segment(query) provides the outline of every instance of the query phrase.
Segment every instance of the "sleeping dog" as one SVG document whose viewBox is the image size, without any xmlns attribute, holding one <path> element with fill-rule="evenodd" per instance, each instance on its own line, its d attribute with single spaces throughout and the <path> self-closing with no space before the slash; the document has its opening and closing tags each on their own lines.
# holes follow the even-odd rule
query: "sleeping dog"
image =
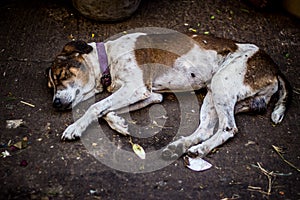
<svg viewBox="0 0 300 200">
<path fill-rule="evenodd" d="M 254 44 L 238 43 L 230 40 L 201 35 L 186 35 L 174 32 L 162 34 L 152 34 L 139 32 L 124 35 L 114 40 L 98 43 L 87 43 L 83 41 L 74 41 L 67 43 L 56 57 L 48 72 L 49 78 L 48 86 L 54 88 L 53 106 L 61 110 L 70 109 L 79 103 L 91 97 L 105 89 L 112 93 L 110 96 L 90 106 L 84 115 L 67 128 L 62 135 L 62 139 L 73 139 L 80 136 L 92 122 L 102 117 L 106 120 L 111 128 L 124 135 L 130 134 L 124 119 L 118 115 L 125 108 L 130 111 L 136 110 L 154 103 L 160 103 L 163 99 L 162 92 L 180 92 L 207 88 L 207 92 L 200 110 L 200 126 L 189 136 L 180 138 L 167 146 L 163 153 L 163 157 L 174 159 L 188 152 L 202 157 L 235 135 L 238 131 L 235 121 L 234 114 L 242 112 L 260 112 L 265 110 L 272 96 L 277 92 L 279 97 L 271 116 L 271 120 L 276 124 L 281 122 L 285 114 L 287 101 L 290 96 L 289 85 L 271 58 Z M 218 128 L 214 131 L 217 124 Z"/>
</svg>

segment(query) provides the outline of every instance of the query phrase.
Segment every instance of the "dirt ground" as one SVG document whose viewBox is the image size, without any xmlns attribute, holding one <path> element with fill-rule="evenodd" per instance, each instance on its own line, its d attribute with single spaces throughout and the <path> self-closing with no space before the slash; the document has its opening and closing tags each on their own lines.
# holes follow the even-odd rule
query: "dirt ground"
<svg viewBox="0 0 300 200">
<path fill-rule="evenodd" d="M 300 199 L 300 173 L 284 161 L 272 147 L 274 145 L 283 148 L 285 159 L 300 169 L 300 156 L 299 152 L 300 140 L 300 108 L 300 72 L 300 21 L 283 10 L 281 6 L 271 7 L 265 10 L 256 9 L 243 1 L 230 0 L 192 1 L 154 0 L 144 0 L 135 14 L 127 20 L 116 23 L 101 23 L 89 20 L 81 16 L 72 6 L 71 2 L 55 0 L 50 1 L 40 0 L 5 0 L 0 2 L 0 125 L 0 185 L 0 199 L 212 199 Z M 294 92 L 290 108 L 281 125 L 273 126 L 270 120 L 271 107 L 264 115 L 239 115 L 235 118 L 240 132 L 232 139 L 205 158 L 214 166 L 203 172 L 194 172 L 185 167 L 182 158 L 163 168 L 149 173 L 129 173 L 116 170 L 101 163 L 90 154 L 80 140 L 72 142 L 62 142 L 60 138 L 62 131 L 73 122 L 72 112 L 56 112 L 51 105 L 52 93 L 47 87 L 45 71 L 56 53 L 60 51 L 64 44 L 74 38 L 89 41 L 101 41 L 115 34 L 134 28 L 147 26 L 163 27 L 186 33 L 190 27 L 201 34 L 208 32 L 213 35 L 256 44 L 270 54 L 292 85 Z M 146 149 L 159 148 L 171 141 L 180 121 L 178 103 L 174 94 L 167 94 L 162 105 L 167 111 L 168 119 L 165 128 L 154 138 L 145 139 L 133 138 L 134 142 L 139 144 Z M 101 126 L 112 139 L 118 139 L 129 152 L 130 147 L 125 137 L 120 136 L 110 129 L 104 122 L 100 121 Z M 149 124 L 148 108 L 130 114 L 133 119 L 142 124 Z M 5 128 L 8 119 L 23 119 L 25 124 L 15 129 Z M 190 126 L 196 128 L 199 119 L 197 110 L 191 114 Z M 258 163 L 266 170 L 273 173 L 269 178 L 258 168 Z M 23 140 L 20 150 L 11 146 Z M 11 155 L 5 157 L 5 150 Z M 35 105 L 26 105 L 21 101 Z M 265 194 L 271 188 L 270 195 Z M 96 97 L 101 99 L 105 94 Z M 190 93 L 182 96 L 188 97 Z"/>
</svg>

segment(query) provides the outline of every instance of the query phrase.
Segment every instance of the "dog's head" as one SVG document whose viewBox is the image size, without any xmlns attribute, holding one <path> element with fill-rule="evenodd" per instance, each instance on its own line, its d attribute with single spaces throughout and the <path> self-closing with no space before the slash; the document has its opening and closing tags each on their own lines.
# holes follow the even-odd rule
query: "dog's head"
<svg viewBox="0 0 300 200">
<path fill-rule="evenodd" d="M 91 97 L 95 94 L 95 79 L 94 75 L 91 71 L 92 63 L 90 62 L 88 54 L 94 49 L 85 42 L 81 41 L 73 41 L 66 44 L 63 49 L 61 53 L 56 56 L 51 67 L 47 70 L 48 78 L 48 86 L 54 89 L 53 106 L 56 108 L 61 110 L 70 109 L 76 105 L 80 102 L 85 100 Z"/>
</svg>

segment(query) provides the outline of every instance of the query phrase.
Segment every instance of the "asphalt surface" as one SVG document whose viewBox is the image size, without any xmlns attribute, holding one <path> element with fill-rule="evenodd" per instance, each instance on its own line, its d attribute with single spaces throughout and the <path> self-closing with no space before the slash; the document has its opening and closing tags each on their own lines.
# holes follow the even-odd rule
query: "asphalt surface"
<svg viewBox="0 0 300 200">
<path fill-rule="evenodd" d="M 72 6 L 71 1 L 20 0 L 0 1 L 0 140 L 0 199 L 300 199 L 300 157 L 299 152 L 300 108 L 300 72 L 300 20 L 288 14 L 281 6 L 271 7 L 265 10 L 260 10 L 242 1 L 229 0 L 195 1 L 183 1 L 163 0 L 143 1 L 133 16 L 124 21 L 112 23 L 101 23 L 84 18 Z M 62 142 L 60 138 L 62 131 L 74 121 L 72 112 L 56 112 L 52 107 L 52 93 L 47 87 L 45 71 L 54 57 L 69 40 L 76 39 L 88 41 L 101 41 L 118 33 L 141 27 L 161 27 L 183 32 L 196 31 L 200 34 L 209 34 L 238 41 L 254 43 L 270 54 L 293 87 L 293 99 L 283 123 L 274 127 L 270 121 L 271 105 L 266 114 L 260 115 L 239 115 L 235 118 L 240 132 L 232 139 L 207 156 L 206 160 L 214 166 L 205 172 L 195 172 L 185 168 L 182 158 L 161 169 L 146 173 L 130 173 L 117 170 L 102 163 L 91 154 L 81 140 L 70 142 Z M 171 141 L 180 124 L 178 100 L 178 96 L 169 93 L 162 104 L 168 117 L 165 126 L 155 137 L 143 138 L 134 137 L 133 142 L 141 145 L 147 151 L 161 148 Z M 101 119 L 100 126 L 111 140 L 127 151 L 132 151 L 127 137 L 120 136 L 109 128 Z M 154 106 L 131 114 L 133 122 L 149 128 L 152 122 L 149 116 Z M 198 111 L 191 108 L 184 121 L 189 122 L 184 125 L 195 130 L 199 119 Z M 23 119 L 24 125 L 14 129 L 6 128 L 7 120 Z M 281 158 L 271 145 L 283 148 L 283 156 L 293 167 Z M 192 94 L 188 93 L 181 96 L 189 104 L 189 98 Z M 110 94 L 106 93 L 95 98 L 100 99 Z M 200 104 L 202 100 L 201 93 L 198 97 Z M 267 169 L 268 175 L 262 172 Z"/>
</svg>

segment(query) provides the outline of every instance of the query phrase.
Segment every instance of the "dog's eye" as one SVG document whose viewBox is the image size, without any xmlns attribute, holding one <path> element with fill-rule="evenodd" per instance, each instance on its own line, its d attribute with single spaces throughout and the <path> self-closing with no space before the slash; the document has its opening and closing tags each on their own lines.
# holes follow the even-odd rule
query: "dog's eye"
<svg viewBox="0 0 300 200">
<path fill-rule="evenodd" d="M 72 75 L 70 72 L 68 72 L 64 73 L 60 78 L 60 81 L 64 81 L 69 79 Z"/>
<path fill-rule="evenodd" d="M 59 80 L 63 81 L 68 79 L 68 77 L 66 76 L 63 77 Z"/>
<path fill-rule="evenodd" d="M 55 80 L 59 80 L 62 81 L 67 80 L 70 76 L 70 72 L 68 72 L 68 71 L 64 69 L 60 71 L 59 72 L 54 78 Z"/>
</svg>

